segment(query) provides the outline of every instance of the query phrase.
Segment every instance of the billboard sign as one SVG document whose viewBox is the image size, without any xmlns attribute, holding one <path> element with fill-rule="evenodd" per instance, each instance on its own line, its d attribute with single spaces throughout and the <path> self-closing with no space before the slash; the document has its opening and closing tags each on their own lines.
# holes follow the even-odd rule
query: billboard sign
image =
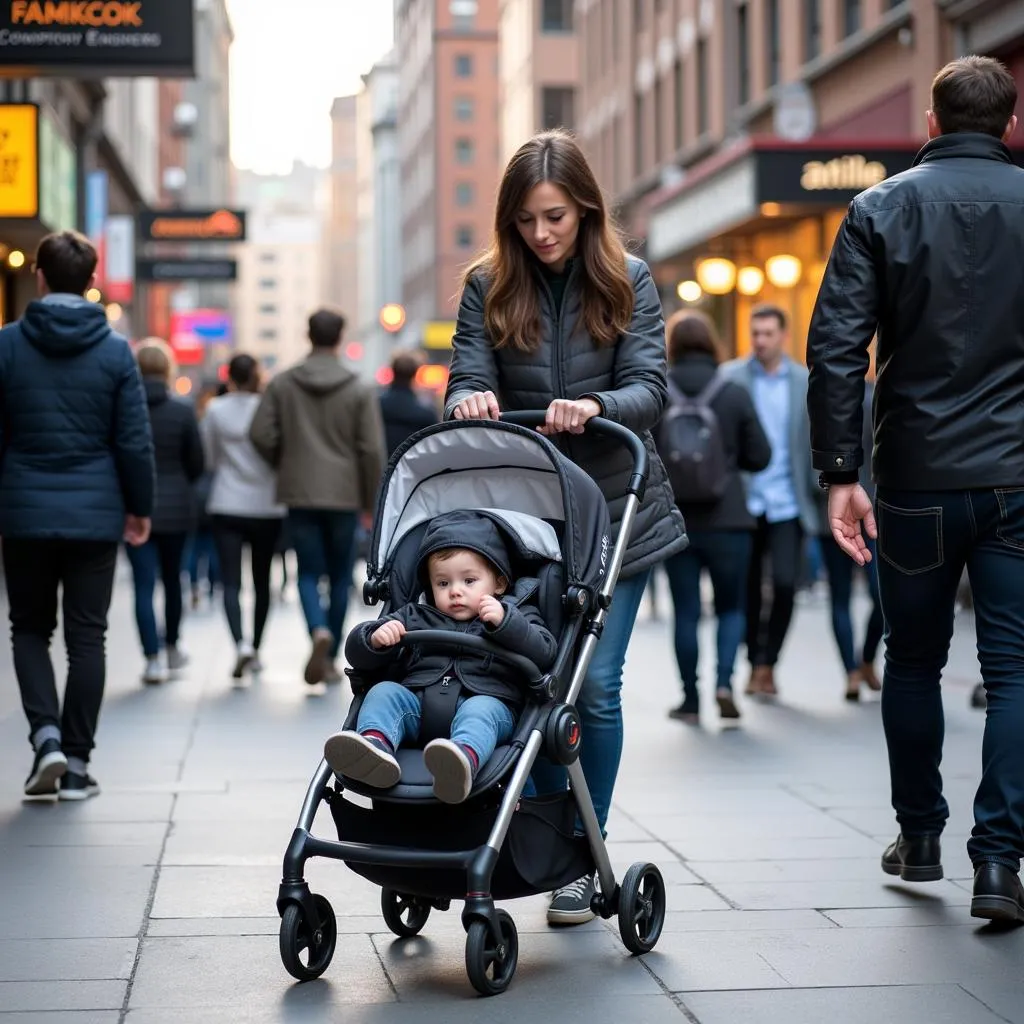
<svg viewBox="0 0 1024 1024">
<path fill-rule="evenodd" d="M 246 240 L 246 212 L 241 210 L 221 209 L 196 210 L 147 210 L 139 214 L 139 239 L 148 242 L 240 242 Z"/>
<path fill-rule="evenodd" d="M 38 107 L 32 104 L 1 104 L 0 109 L 0 218 L 35 218 L 39 211 L 39 196 Z"/>
<path fill-rule="evenodd" d="M 193 0 L 22 0 L 0 0 L 0 77 L 24 78 L 48 74 L 72 77 L 193 76 L 195 55 Z"/>
<path fill-rule="evenodd" d="M 138 280 L 154 282 L 213 281 L 231 282 L 237 280 L 238 272 L 237 261 L 231 259 L 209 258 L 139 258 L 136 264 L 136 275 Z"/>
<path fill-rule="evenodd" d="M 222 310 L 210 309 L 196 309 L 196 310 L 174 312 L 171 317 L 170 344 L 179 365 L 196 365 L 203 362 L 208 347 L 212 345 L 230 345 L 232 338 L 232 322 L 230 314 Z"/>
<path fill-rule="evenodd" d="M 135 249 L 134 240 L 134 221 L 130 215 L 118 215 L 108 217 L 105 227 L 105 282 L 103 287 L 109 300 L 124 303 L 130 302 L 134 294 L 135 273 L 134 258 Z"/>
</svg>

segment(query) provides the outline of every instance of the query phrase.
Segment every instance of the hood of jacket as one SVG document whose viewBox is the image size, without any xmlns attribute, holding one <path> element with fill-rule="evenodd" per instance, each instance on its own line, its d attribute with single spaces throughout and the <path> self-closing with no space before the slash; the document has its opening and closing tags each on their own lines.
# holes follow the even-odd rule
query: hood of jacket
<svg viewBox="0 0 1024 1024">
<path fill-rule="evenodd" d="M 22 330 L 26 339 L 38 350 L 51 357 L 73 357 L 103 341 L 113 333 L 103 307 L 80 296 L 55 292 L 29 304 L 21 321 Z"/>
<path fill-rule="evenodd" d="M 147 400 L 148 406 L 152 408 L 170 400 L 170 392 L 166 381 L 161 377 L 144 377 L 143 382 Z"/>
<path fill-rule="evenodd" d="M 453 548 L 472 551 L 487 559 L 510 584 L 513 579 L 507 547 L 500 531 L 494 521 L 487 517 L 471 511 L 460 510 L 435 517 L 425 532 L 419 549 L 418 574 L 426 589 L 426 594 L 430 594 L 427 561 L 430 555 L 438 551 Z"/>
<path fill-rule="evenodd" d="M 304 390 L 313 394 L 325 394 L 336 390 L 358 379 L 355 373 L 341 364 L 337 357 L 329 352 L 314 352 L 302 363 L 290 370 L 290 377 Z"/>
</svg>

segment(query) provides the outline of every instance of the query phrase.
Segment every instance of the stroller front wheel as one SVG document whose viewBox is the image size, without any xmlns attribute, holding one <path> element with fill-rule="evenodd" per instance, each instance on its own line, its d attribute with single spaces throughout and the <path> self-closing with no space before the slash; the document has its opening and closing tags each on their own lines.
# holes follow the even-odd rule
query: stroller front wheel
<svg viewBox="0 0 1024 1024">
<path fill-rule="evenodd" d="M 384 888 L 381 892 L 381 907 L 384 920 L 389 929 L 398 937 L 407 938 L 416 936 L 426 924 L 431 910 L 430 904 L 415 897 L 406 895 L 392 889 Z"/>
<path fill-rule="evenodd" d="M 620 886 L 618 906 L 618 920 L 620 936 L 627 950 L 634 955 L 641 955 L 651 951 L 659 940 L 665 921 L 667 900 L 665 883 L 659 869 L 653 863 L 634 863 L 626 873 Z"/>
<path fill-rule="evenodd" d="M 483 996 L 497 995 L 505 991 L 513 978 L 518 962 L 518 933 L 512 917 L 503 909 L 498 909 L 496 913 L 501 935 L 500 940 L 495 942 L 486 921 L 477 919 L 472 921 L 467 934 L 466 955 L 466 966 L 469 979 L 475 990 Z"/>
<path fill-rule="evenodd" d="M 318 928 L 311 928 L 300 905 L 291 902 L 284 910 L 279 934 L 281 958 L 284 966 L 290 975 L 300 981 L 312 980 L 322 975 L 329 965 L 335 952 L 337 937 L 337 923 L 333 909 L 326 897 L 316 894 L 312 896 L 321 923 Z"/>
</svg>

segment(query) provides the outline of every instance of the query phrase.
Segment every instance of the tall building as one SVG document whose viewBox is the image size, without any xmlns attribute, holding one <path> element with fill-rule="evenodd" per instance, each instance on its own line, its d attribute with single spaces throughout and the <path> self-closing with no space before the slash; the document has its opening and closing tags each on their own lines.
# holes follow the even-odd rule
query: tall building
<svg viewBox="0 0 1024 1024">
<path fill-rule="evenodd" d="M 359 298 L 360 292 L 358 238 L 357 115 L 357 99 L 354 94 L 335 99 L 331 109 L 332 155 L 329 177 L 329 208 L 326 240 L 326 275 L 322 288 L 323 299 L 327 304 L 340 309 L 350 325 L 349 336 L 354 338 L 359 325 Z"/>
<path fill-rule="evenodd" d="M 501 143 L 502 163 L 506 162 L 525 141 L 538 131 L 558 127 L 575 128 L 579 74 L 579 46 L 575 26 L 577 18 L 572 0 L 500 0 L 499 108 L 501 113 Z"/>
<path fill-rule="evenodd" d="M 273 373 L 303 359 L 308 350 L 307 318 L 321 303 L 324 251 L 322 228 L 326 220 L 325 171 L 296 162 L 288 175 L 261 175 L 248 171 L 237 172 L 237 195 L 240 205 L 247 210 L 247 241 L 234 249 L 239 264 L 236 291 L 236 347 L 258 357 L 266 370 Z"/>
<path fill-rule="evenodd" d="M 380 325 L 380 313 L 385 304 L 400 304 L 402 299 L 402 263 L 399 153 L 398 148 L 398 72 L 393 53 L 389 53 L 363 77 L 364 86 L 357 99 L 358 257 L 359 312 L 358 337 L 365 350 L 359 366 L 366 375 L 373 374 L 389 361 L 391 350 L 402 338 L 401 332 L 389 333 Z"/>
<path fill-rule="evenodd" d="M 498 0 L 395 0 L 396 57 L 399 70 L 398 128 L 401 168 L 403 263 L 403 299 L 408 315 L 408 336 L 443 351 L 450 343 L 463 269 L 488 244 L 492 230 L 494 197 L 500 174 L 500 113 L 498 99 Z"/>
<path fill-rule="evenodd" d="M 925 117 L 933 74 L 947 61 L 970 51 L 1003 57 L 1024 88 L 1024 5 L 1018 0 L 800 0 L 590 0 L 576 9 L 583 49 L 580 130 L 600 178 L 616 198 L 621 221 L 651 264 L 668 306 L 679 303 L 676 288 L 711 311 L 740 353 L 747 351 L 749 310 L 756 301 L 775 301 L 792 315 L 794 354 L 802 358 L 807 326 L 826 259 L 849 201 L 858 191 L 909 166 L 925 137 Z"/>
</svg>

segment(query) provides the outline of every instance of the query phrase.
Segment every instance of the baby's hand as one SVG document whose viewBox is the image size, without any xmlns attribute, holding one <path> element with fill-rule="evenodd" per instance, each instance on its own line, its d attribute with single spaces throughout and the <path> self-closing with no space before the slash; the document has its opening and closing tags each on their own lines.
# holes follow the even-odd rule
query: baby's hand
<svg viewBox="0 0 1024 1024">
<path fill-rule="evenodd" d="M 480 603 L 478 611 L 478 615 L 481 620 L 490 625 L 496 627 L 501 625 L 505 616 L 505 609 L 501 602 L 492 596 L 485 596 Z"/>
<path fill-rule="evenodd" d="M 407 631 L 404 624 L 397 620 L 390 620 L 374 631 L 370 638 L 371 646 L 376 650 L 397 644 Z"/>
</svg>

